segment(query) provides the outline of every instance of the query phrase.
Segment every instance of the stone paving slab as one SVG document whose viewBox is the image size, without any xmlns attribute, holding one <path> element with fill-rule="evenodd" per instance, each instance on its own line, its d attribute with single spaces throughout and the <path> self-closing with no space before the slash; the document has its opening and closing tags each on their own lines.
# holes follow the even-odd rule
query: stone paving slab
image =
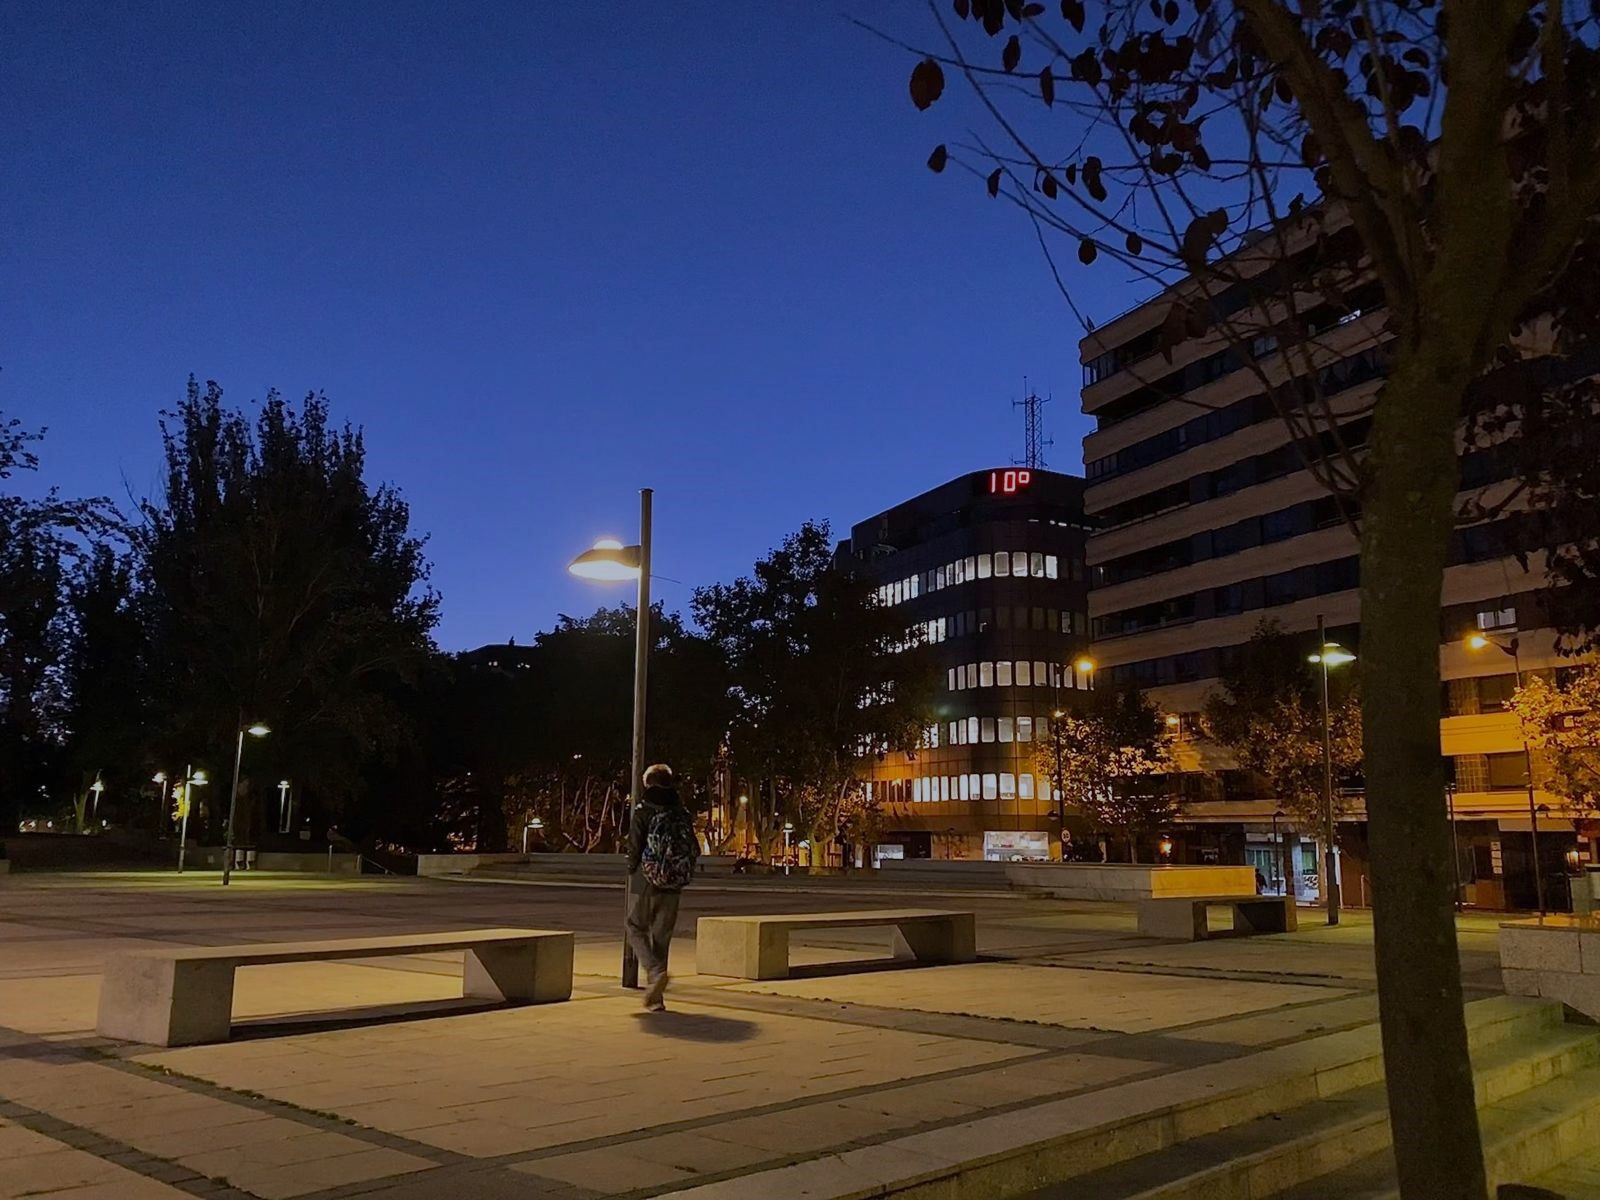
<svg viewBox="0 0 1600 1200">
<path fill-rule="evenodd" d="M 143 1176 L 87 1152 L 75 1149 L 0 1117 L 0 1196 L 0 1200 L 19 1200 L 23 1197 L 49 1196 L 49 1200 L 176 1200 L 190 1194 Z"/>
<path fill-rule="evenodd" d="M 1002 963 L 981 963 L 919 970 L 847 975 L 829 978 L 738 984 L 733 990 L 924 1011 L 982 1015 L 986 1017 L 1130 1033 L 1164 1029 L 1343 995 L 1327 988 L 1288 984 L 1245 982 Z"/>
</svg>

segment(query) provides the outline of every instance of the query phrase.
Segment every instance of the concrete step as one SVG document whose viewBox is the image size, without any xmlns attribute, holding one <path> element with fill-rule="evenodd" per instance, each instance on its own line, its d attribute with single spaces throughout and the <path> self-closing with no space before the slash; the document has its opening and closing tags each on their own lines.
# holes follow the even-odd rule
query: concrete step
<svg viewBox="0 0 1600 1200">
<path fill-rule="evenodd" d="M 1385 1151 L 1390 1137 L 1384 1088 L 1381 1081 L 1280 1112 L 1273 1112 L 1177 1144 L 1141 1158 L 1067 1180 L 1029 1194 L 1036 1200 L 1094 1197 L 1103 1200 L 1256 1200 L 1339 1170 Z M 1600 1037 L 1594 1030 L 1545 1026 L 1523 1038 L 1496 1041 L 1475 1054 L 1475 1075 L 1480 1105 L 1507 1098 L 1600 1063 Z"/>
<path fill-rule="evenodd" d="M 1592 1150 L 1600 1138 L 1600 1066 L 1590 1066 L 1548 1080 L 1479 1109 L 1486 1168 L 1492 1190 L 1505 1183 L 1536 1183 L 1578 1200 L 1585 1192 L 1562 1192 L 1563 1165 Z M 1391 1148 L 1385 1145 L 1381 1150 L 1330 1173 L 1276 1193 L 1264 1193 L 1282 1200 L 1399 1200 Z"/>
</svg>

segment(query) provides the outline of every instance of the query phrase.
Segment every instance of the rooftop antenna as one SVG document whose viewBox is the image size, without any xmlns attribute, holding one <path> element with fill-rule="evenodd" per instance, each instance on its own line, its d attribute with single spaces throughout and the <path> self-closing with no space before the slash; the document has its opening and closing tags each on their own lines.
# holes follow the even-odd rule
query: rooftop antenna
<svg viewBox="0 0 1600 1200">
<path fill-rule="evenodd" d="M 1012 461 L 1033 470 L 1046 468 L 1045 449 L 1053 444 L 1053 438 L 1047 438 L 1043 436 L 1042 407 L 1054 397 L 1042 398 L 1029 389 L 1027 378 L 1024 377 L 1024 399 L 1012 402 L 1014 408 L 1020 407 L 1024 410 L 1025 426 L 1025 444 L 1024 457 Z"/>
</svg>

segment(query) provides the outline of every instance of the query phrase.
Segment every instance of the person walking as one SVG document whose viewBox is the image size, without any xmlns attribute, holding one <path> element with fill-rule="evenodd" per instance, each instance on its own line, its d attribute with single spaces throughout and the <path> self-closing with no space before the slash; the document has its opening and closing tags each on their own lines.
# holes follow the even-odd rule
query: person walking
<svg viewBox="0 0 1600 1200">
<path fill-rule="evenodd" d="M 634 879 L 634 898 L 626 923 L 628 939 L 648 979 L 643 998 L 646 1011 L 665 1011 L 664 995 L 668 981 L 668 958 L 682 891 L 692 880 L 699 851 L 692 818 L 678 797 L 673 770 L 666 763 L 650 766 L 643 774 L 644 794 L 631 815 L 628 848 L 628 872 Z"/>
</svg>

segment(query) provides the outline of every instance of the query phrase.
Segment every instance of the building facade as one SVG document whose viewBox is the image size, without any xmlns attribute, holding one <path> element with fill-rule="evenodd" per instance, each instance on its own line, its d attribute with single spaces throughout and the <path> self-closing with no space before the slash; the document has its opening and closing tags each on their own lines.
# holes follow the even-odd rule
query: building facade
<svg viewBox="0 0 1600 1200">
<path fill-rule="evenodd" d="M 1169 294 L 1129 311 L 1082 340 L 1082 409 L 1096 424 L 1084 441 L 1086 515 L 1096 528 L 1088 543 L 1092 648 L 1103 682 L 1136 683 L 1181 721 L 1180 759 L 1188 771 L 1180 856 L 1191 861 L 1252 861 L 1269 880 L 1289 879 L 1301 894 L 1318 894 L 1319 831 L 1289 828 L 1273 797 L 1257 794 L 1225 755 L 1197 735 L 1197 718 L 1227 656 L 1268 617 L 1314 648 L 1318 618 L 1325 619 L 1331 638 L 1359 653 L 1358 546 L 1332 498 L 1308 468 L 1255 373 L 1219 333 L 1192 337 L 1167 355 L 1158 349 L 1158 328 L 1172 306 Z M 1542 559 L 1518 563 L 1517 513 L 1457 530 L 1443 589 L 1439 652 L 1445 704 L 1440 741 L 1455 781 L 1453 794 L 1463 898 L 1490 908 L 1534 906 L 1532 820 L 1524 746 L 1516 720 L 1502 707 L 1521 672 L 1555 671 L 1554 633 L 1541 612 Z M 1359 450 L 1371 421 L 1366 409 L 1382 381 L 1383 312 L 1378 297 L 1358 292 L 1351 303 L 1308 318 L 1319 333 L 1318 383 L 1344 443 Z M 1563 901 L 1568 874 L 1594 856 L 1593 829 L 1541 787 L 1535 760 L 1532 802 L 1539 807 L 1538 856 L 1554 905 Z M 1344 899 L 1358 905 L 1368 898 L 1361 799 L 1353 795 L 1338 835 Z M 1463 487 L 1475 493 L 1507 474 L 1505 456 L 1479 450 L 1463 458 Z"/>
<path fill-rule="evenodd" d="M 892 754 L 868 762 L 866 783 L 883 813 L 882 853 L 913 858 L 1047 858 L 1060 830 L 1050 777 L 1040 771 L 1035 755 L 1053 714 L 1072 704 L 1093 679 L 1082 659 L 1088 631 L 1083 480 L 1066 474 L 1012 466 L 966 474 L 853 526 L 850 537 L 838 547 L 839 561 L 876 582 L 880 602 L 893 606 L 930 642 L 939 668 L 938 719 L 915 754 Z"/>
</svg>

